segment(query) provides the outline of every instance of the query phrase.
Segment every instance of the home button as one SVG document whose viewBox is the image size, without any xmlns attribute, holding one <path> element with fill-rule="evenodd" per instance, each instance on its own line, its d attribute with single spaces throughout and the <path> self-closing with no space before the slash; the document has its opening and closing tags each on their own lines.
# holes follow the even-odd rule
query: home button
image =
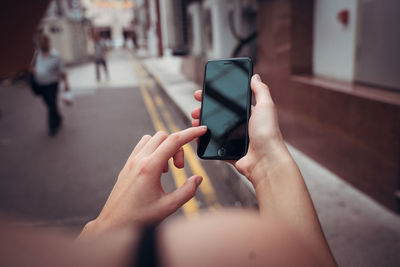
<svg viewBox="0 0 400 267">
<path fill-rule="evenodd" d="M 226 152 L 226 149 L 222 147 L 218 149 L 217 153 L 219 157 L 221 157 L 225 156 Z"/>
</svg>

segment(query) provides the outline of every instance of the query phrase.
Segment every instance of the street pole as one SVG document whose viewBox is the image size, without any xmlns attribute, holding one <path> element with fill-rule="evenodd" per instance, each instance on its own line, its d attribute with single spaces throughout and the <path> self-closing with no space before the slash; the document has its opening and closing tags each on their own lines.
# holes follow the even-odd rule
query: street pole
<svg viewBox="0 0 400 267">
<path fill-rule="evenodd" d="M 156 5 L 156 14 L 157 18 L 156 27 L 156 31 L 158 39 L 158 56 L 161 57 L 163 56 L 163 47 L 162 40 L 161 25 L 160 8 L 159 0 L 154 0 Z"/>
</svg>

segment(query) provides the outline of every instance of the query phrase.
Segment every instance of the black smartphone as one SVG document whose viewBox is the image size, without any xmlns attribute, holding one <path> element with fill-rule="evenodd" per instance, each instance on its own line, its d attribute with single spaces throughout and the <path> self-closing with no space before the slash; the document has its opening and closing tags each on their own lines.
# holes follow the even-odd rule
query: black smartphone
<svg viewBox="0 0 400 267">
<path fill-rule="evenodd" d="M 250 115 L 251 103 L 251 95 L 250 82 L 253 72 L 253 66 L 250 58 L 229 58 L 231 59 L 212 60 L 208 61 L 205 67 L 205 71 L 200 120 L 200 125 L 206 125 L 208 128 L 207 132 L 199 138 L 197 153 L 200 158 L 205 159 L 234 160 L 239 159 L 247 154 L 249 140 L 248 135 L 248 123 Z"/>
</svg>

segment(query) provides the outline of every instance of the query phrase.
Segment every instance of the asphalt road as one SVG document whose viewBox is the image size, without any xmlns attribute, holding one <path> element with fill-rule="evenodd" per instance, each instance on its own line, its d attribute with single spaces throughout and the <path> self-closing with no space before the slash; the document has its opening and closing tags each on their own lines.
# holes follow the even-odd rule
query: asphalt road
<svg viewBox="0 0 400 267">
<path fill-rule="evenodd" d="M 28 88 L 23 84 L 0 87 L 0 210 L 32 225 L 70 228 L 77 231 L 89 220 L 95 218 L 100 211 L 117 178 L 119 172 L 134 146 L 144 134 L 152 134 L 161 129 L 171 132 L 189 127 L 189 123 L 153 80 L 140 65 L 138 61 L 125 52 L 120 51 L 112 54 L 109 63 L 111 81 L 96 83 L 94 77 L 94 67 L 90 64 L 77 66 L 69 69 L 69 78 L 76 101 L 71 108 L 60 105 L 64 119 L 63 127 L 57 136 L 52 138 L 47 135 L 46 126 L 46 111 L 41 99 L 33 96 Z M 224 206 L 240 206 L 247 202 L 232 192 L 229 180 L 238 178 L 222 162 L 201 162 L 193 154 L 196 145 L 191 143 L 191 147 L 184 147 L 187 157 L 184 171 L 171 171 L 162 177 L 163 188 L 168 192 L 172 190 L 195 172 L 205 173 L 206 178 L 195 199 L 183 209 L 179 210 L 175 216 L 191 216 L 205 210 L 216 210 Z"/>
</svg>

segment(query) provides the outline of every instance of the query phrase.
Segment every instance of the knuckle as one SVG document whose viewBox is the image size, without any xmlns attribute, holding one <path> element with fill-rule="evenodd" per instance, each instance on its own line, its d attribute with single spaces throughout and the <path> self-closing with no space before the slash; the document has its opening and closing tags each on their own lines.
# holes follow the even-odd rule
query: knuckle
<svg viewBox="0 0 400 267">
<path fill-rule="evenodd" d="M 136 165 L 136 159 L 134 158 L 130 160 L 129 160 L 126 165 L 126 167 L 129 171 L 133 169 Z"/>
<path fill-rule="evenodd" d="M 178 210 L 181 206 L 179 200 L 176 196 L 172 196 L 174 197 L 171 197 L 167 200 L 165 204 L 167 209 L 174 212 L 174 211 Z"/>
<path fill-rule="evenodd" d="M 174 211 L 178 209 L 175 199 L 173 197 L 169 197 L 165 203 L 164 203 L 167 210 L 172 211 Z"/>
<path fill-rule="evenodd" d="M 177 133 L 173 133 L 175 134 L 171 134 L 169 138 L 170 138 L 172 142 L 177 143 L 175 142 L 179 142 L 180 138 L 180 135 Z"/>
<path fill-rule="evenodd" d="M 146 134 L 140 139 L 145 140 L 150 139 L 152 136 L 148 134 Z"/>
<path fill-rule="evenodd" d="M 164 139 L 168 137 L 168 134 L 164 131 L 159 131 L 156 133 L 156 137 L 157 136 L 161 138 Z"/>
<path fill-rule="evenodd" d="M 267 84 L 263 83 L 261 83 L 261 86 L 264 88 L 262 89 L 269 90 L 269 86 Z"/>
<path fill-rule="evenodd" d="M 118 176 L 118 178 L 123 177 L 126 175 L 126 171 L 124 167 L 119 173 Z"/>
<path fill-rule="evenodd" d="M 151 162 L 152 161 L 151 157 L 145 157 L 137 164 L 138 170 L 138 174 L 145 174 L 149 173 L 152 169 Z"/>
<path fill-rule="evenodd" d="M 270 109 L 275 109 L 275 105 L 274 102 L 270 101 L 267 101 L 266 104 Z"/>
<path fill-rule="evenodd" d="M 256 85 L 256 89 L 260 90 L 261 91 L 269 91 L 269 87 L 265 84 L 264 83 L 260 83 Z"/>
<path fill-rule="evenodd" d="M 260 105 L 268 109 L 275 110 L 275 108 L 276 108 L 274 103 L 271 101 L 263 101 L 259 103 L 261 104 Z"/>
</svg>

